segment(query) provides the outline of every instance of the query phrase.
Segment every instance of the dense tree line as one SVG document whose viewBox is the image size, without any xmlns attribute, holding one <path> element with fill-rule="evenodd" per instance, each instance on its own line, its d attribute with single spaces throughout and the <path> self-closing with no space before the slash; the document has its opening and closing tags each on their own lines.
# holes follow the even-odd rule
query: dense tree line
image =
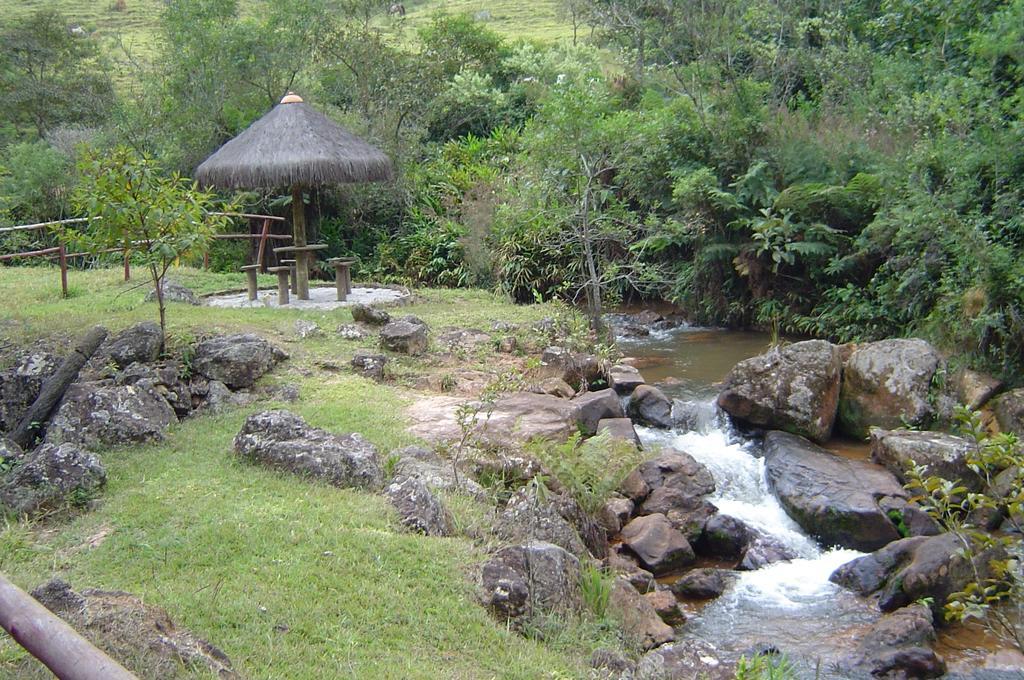
<svg viewBox="0 0 1024 680">
<path fill-rule="evenodd" d="M 162 14 L 160 47 L 151 64 L 99 49 L 88 37 L 67 32 L 68 19 L 49 11 L 3 26 L 0 88 L 9 104 L 0 113 L 0 212 L 9 222 L 67 215 L 78 145 L 127 144 L 156 156 L 164 167 L 187 174 L 210 152 L 267 110 L 288 89 L 297 89 L 320 108 L 389 151 L 402 172 L 394 185 L 341 188 L 309 196 L 323 238 L 336 254 L 358 253 L 366 273 L 435 285 L 496 287 L 521 302 L 558 295 L 603 304 L 642 297 L 665 297 L 682 305 L 700 323 L 768 326 L 845 341 L 914 333 L 927 335 L 966 360 L 1020 379 L 1024 361 L 1024 0 L 799 0 L 566 0 L 566 14 L 576 27 L 574 44 L 546 45 L 504 39 L 466 16 L 439 16 L 415 34 L 372 0 L 291 0 L 243 15 L 233 0 L 176 0 Z M 274 210 L 281 197 L 248 196 L 250 207 Z"/>
</svg>

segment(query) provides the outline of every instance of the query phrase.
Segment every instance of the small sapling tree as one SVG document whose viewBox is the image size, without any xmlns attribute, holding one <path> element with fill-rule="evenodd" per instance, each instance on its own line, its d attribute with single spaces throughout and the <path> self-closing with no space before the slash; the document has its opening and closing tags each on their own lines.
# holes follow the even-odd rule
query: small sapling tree
<svg viewBox="0 0 1024 680">
<path fill-rule="evenodd" d="M 213 196 L 199 190 L 193 182 L 177 174 L 165 175 L 152 159 L 125 146 L 109 151 L 85 153 L 79 167 L 82 181 L 74 197 L 76 208 L 93 219 L 85 230 L 68 234 L 66 238 L 85 250 L 98 253 L 112 249 L 124 249 L 145 266 L 156 292 L 162 336 L 166 336 L 166 313 L 163 289 L 164 280 L 170 267 L 181 258 L 205 252 L 215 231 L 228 219 L 210 214 Z"/>
</svg>

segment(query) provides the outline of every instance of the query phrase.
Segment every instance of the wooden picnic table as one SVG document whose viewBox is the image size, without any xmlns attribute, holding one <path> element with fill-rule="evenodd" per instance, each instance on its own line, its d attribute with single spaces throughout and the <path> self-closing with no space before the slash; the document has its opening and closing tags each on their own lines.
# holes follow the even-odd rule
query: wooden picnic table
<svg viewBox="0 0 1024 680">
<path fill-rule="evenodd" d="M 311 245 L 296 245 L 273 248 L 274 254 L 289 253 L 294 253 L 296 261 L 296 283 L 297 295 L 300 300 L 309 300 L 308 270 L 309 266 L 309 262 L 308 257 L 310 253 L 328 248 L 328 244 L 315 244 Z"/>
</svg>

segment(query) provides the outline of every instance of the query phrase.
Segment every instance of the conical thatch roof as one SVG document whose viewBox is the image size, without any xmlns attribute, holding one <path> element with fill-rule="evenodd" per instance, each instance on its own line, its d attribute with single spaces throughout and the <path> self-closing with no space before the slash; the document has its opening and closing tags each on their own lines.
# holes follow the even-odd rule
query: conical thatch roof
<svg viewBox="0 0 1024 680">
<path fill-rule="evenodd" d="M 197 168 L 195 178 L 201 185 L 225 188 L 269 188 L 300 185 L 304 186 L 381 181 L 392 178 L 391 162 L 382 151 L 360 139 L 305 103 L 297 96 L 290 93 L 279 104 L 236 137 L 225 144 Z"/>
</svg>

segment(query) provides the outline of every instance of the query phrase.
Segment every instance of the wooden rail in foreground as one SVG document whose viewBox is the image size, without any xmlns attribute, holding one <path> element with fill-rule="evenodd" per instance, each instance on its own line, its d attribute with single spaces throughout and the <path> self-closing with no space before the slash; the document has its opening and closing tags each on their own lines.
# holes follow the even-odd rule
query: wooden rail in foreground
<svg viewBox="0 0 1024 680">
<path fill-rule="evenodd" d="M 136 676 L 94 646 L 66 623 L 0 574 L 0 626 L 10 634 L 18 643 L 62 680 L 139 680 Z"/>
<path fill-rule="evenodd" d="M 0 262 L 22 258 L 45 257 L 58 260 L 60 269 L 62 293 L 62 297 L 68 297 L 68 288 L 67 259 L 77 257 L 85 257 L 90 255 L 123 252 L 124 280 L 128 281 L 131 277 L 130 263 L 132 246 L 145 245 L 137 240 L 123 248 L 113 248 L 95 252 L 67 253 L 64 244 L 48 248 L 4 255 L 0 255 Z M 267 240 L 292 240 L 292 235 L 270 234 L 270 226 L 272 222 L 286 222 L 285 218 L 277 216 L 243 213 L 221 212 L 212 212 L 211 215 L 263 220 L 261 234 L 217 234 L 212 237 L 219 240 L 246 239 L 260 239 L 256 263 L 265 271 L 264 260 Z M 87 223 L 100 218 L 75 218 L 0 228 L 0 234 L 28 231 L 42 231 L 58 225 Z M 203 260 L 204 268 L 209 269 L 209 254 L 205 253 Z"/>
</svg>

